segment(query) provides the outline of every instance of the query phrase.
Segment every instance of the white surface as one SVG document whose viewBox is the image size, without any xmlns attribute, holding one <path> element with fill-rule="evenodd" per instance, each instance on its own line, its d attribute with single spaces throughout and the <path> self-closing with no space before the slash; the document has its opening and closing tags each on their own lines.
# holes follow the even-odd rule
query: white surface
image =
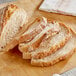
<svg viewBox="0 0 76 76">
<path fill-rule="evenodd" d="M 39 9 L 42 10 L 50 12 L 52 12 L 64 14 L 76 16 L 76 0 L 44 0 L 42 4 Z"/>
<path fill-rule="evenodd" d="M 57 74 L 53 74 L 53 76 L 62 76 L 58 74 Z"/>
</svg>

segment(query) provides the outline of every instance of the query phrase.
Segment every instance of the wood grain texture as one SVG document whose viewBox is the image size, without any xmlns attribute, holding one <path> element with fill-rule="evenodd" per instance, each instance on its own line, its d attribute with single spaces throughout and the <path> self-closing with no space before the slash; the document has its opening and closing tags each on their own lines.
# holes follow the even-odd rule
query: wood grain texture
<svg viewBox="0 0 76 76">
<path fill-rule="evenodd" d="M 76 67 L 76 53 L 74 54 L 69 58 L 54 65 L 49 67 L 35 67 L 31 66 L 30 61 L 31 60 L 26 60 L 22 59 L 22 55 L 17 48 L 16 46 L 14 49 L 9 51 L 9 52 L 2 54 L 4 53 L 0 53 L 0 76 L 52 76 L 53 73 L 61 73 L 74 67 Z M 27 12 L 28 13 L 29 23 L 30 25 L 31 21 L 32 21 L 38 16 L 44 16 L 51 20 L 55 20 L 59 22 L 63 22 L 64 24 L 68 25 L 73 28 L 73 29 L 76 33 L 76 17 L 70 16 L 66 16 L 58 14 L 49 13 L 41 11 L 38 10 L 38 8 L 42 2 L 42 0 L 18 0 L 17 2 L 13 2 L 20 7 L 24 8 Z M 8 4 L 1 4 L 0 7 L 2 7 Z"/>
</svg>

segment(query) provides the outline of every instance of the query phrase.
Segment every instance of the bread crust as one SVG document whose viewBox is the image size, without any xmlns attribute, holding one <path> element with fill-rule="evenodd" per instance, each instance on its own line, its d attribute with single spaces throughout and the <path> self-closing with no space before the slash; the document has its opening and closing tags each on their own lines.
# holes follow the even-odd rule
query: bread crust
<svg viewBox="0 0 76 76">
<path fill-rule="evenodd" d="M 34 66 L 39 66 L 44 67 L 51 66 L 62 60 L 63 60 L 72 55 L 73 55 L 73 54 L 76 50 L 76 48 L 74 48 L 74 49 L 69 52 L 70 53 L 63 55 L 65 56 L 62 56 L 57 59 L 55 59 L 55 60 L 51 62 L 52 61 L 46 62 L 37 62 L 33 60 L 31 60 L 31 64 Z"/>
<path fill-rule="evenodd" d="M 7 20 L 9 20 L 11 16 L 18 7 L 15 5 L 11 4 L 6 7 L 3 8 L 5 8 L 4 13 L 3 20 L 3 24 L 4 26 L 7 22 Z"/>
<path fill-rule="evenodd" d="M 1 29 L 0 34 L 2 37 L 2 33 L 4 30 L 4 28 L 9 20 L 10 20 L 11 16 L 13 15 L 15 11 L 18 12 L 16 11 L 21 11 L 22 9 L 23 13 L 25 13 L 25 17 L 26 15 L 26 12 L 24 10 L 24 9 L 19 8 L 15 5 L 14 4 L 10 4 L 5 7 L 1 9 L 0 10 L 2 10 L 2 14 L 0 14 L 1 19 L 0 17 L 1 21 L 0 22 L 2 28 Z M 19 42 L 19 36 L 20 38 L 19 34 L 21 30 L 26 23 L 27 21 L 27 16 L 26 19 L 26 20 L 24 24 L 20 26 L 19 30 L 16 35 L 17 36 L 14 36 L 12 40 L 3 47 L 1 47 L 0 52 L 6 52 L 11 49 L 15 47 Z M 7 31 L 7 28 L 6 29 Z M 9 29 L 10 29 L 10 28 L 9 27 Z M 0 42 L 0 44 L 1 44 L 1 43 Z"/>
<path fill-rule="evenodd" d="M 36 28 L 35 28 L 28 33 L 26 34 L 27 30 L 29 30 L 30 29 L 30 26 L 23 35 L 20 36 L 20 38 L 19 38 L 19 43 L 25 42 L 25 43 L 30 42 L 31 40 L 34 39 L 34 37 L 38 34 L 46 27 L 46 21 L 45 20 L 47 19 L 43 17 L 37 18 L 30 25 L 31 27 L 33 24 L 38 23 L 39 26 L 35 26 Z M 45 23 L 44 25 L 42 25 L 43 22 Z M 39 27 L 39 29 L 37 29 Z M 39 24 L 40 23 L 40 24 Z M 40 27 L 39 27 L 40 26 Z"/>
<path fill-rule="evenodd" d="M 1 9 L 0 10 L 0 28 L 1 26 L 0 32 L 0 36 L 1 34 L 1 33 L 5 25 L 10 18 L 10 17 L 13 13 L 18 7 L 15 5 L 11 4 L 9 5 L 8 5 L 5 7 Z"/>
<path fill-rule="evenodd" d="M 30 49 L 30 46 L 33 47 L 33 51 L 35 49 L 38 47 L 41 41 L 44 36 L 44 34 L 42 37 L 33 43 L 31 44 L 33 45 L 26 45 L 25 49 L 24 47 L 20 47 L 20 44 L 19 46 L 19 47 L 18 47 L 21 52 L 27 52 L 25 53 L 29 52 L 28 55 L 32 50 L 30 51 L 27 50 Z"/>
<path fill-rule="evenodd" d="M 2 26 L 6 26 L 4 25 L 8 22 L 6 21 L 10 19 L 10 17 L 18 7 L 16 5 L 10 4 L 10 5 L 5 6 L 7 7 L 3 7 L 5 8 L 4 11 L 2 21 Z"/>
<path fill-rule="evenodd" d="M 30 28 L 23 35 L 21 35 L 21 37 L 19 38 L 19 43 L 23 42 L 22 44 L 19 44 L 19 47 L 18 47 L 21 52 L 28 52 L 30 48 L 30 51 L 34 50 L 35 48 L 37 48 L 39 45 L 43 37 L 45 36 L 43 35 L 42 37 L 39 37 L 39 39 L 32 43 L 31 41 L 33 41 L 37 35 L 41 33 L 40 32 L 42 32 L 46 27 L 47 26 L 47 21 L 46 18 L 42 17 L 41 18 L 36 18 L 36 20 L 32 23 L 33 24 L 35 25 L 35 28 L 33 28 L 33 30 L 30 31 L 30 32 L 28 32 L 30 30 Z M 31 48 L 34 48 L 31 50 Z M 38 24 L 35 23 L 37 22 Z M 25 44 L 23 45 L 23 44 Z M 28 33 L 27 32 L 28 32 Z"/>
<path fill-rule="evenodd" d="M 43 51 L 40 52 L 35 55 L 32 55 L 31 57 L 36 59 L 40 59 L 52 54 L 53 53 L 57 51 L 59 49 L 64 46 L 71 37 L 70 30 L 67 26 L 62 23 L 58 23 L 61 25 L 59 26 L 63 26 L 68 30 L 67 35 L 64 39 L 63 41 L 62 41 L 58 44 L 52 47 L 51 48 L 50 50 L 45 52 Z"/>
<path fill-rule="evenodd" d="M 21 50 L 27 50 L 27 52 L 26 51 L 22 51 L 23 54 L 23 57 L 24 59 L 31 59 L 31 58 L 40 59 L 45 57 L 57 51 L 59 49 L 64 46 L 70 38 L 71 37 L 71 34 L 70 34 L 70 29 L 65 25 L 63 23 L 59 23 L 61 26 L 64 26 L 67 29 L 68 32 L 67 32 L 67 35 L 63 41 L 58 44 L 58 45 L 52 47 L 48 52 L 41 52 L 35 55 L 32 55 L 32 52 L 28 52 L 28 49 L 27 48 L 21 48 L 19 46 L 20 52 Z M 54 21 L 51 22 L 54 23 Z M 30 47 L 30 46 L 27 46 L 27 47 Z M 35 44 L 33 44 L 35 46 Z M 39 42 L 39 41 L 36 41 Z M 42 38 L 41 38 L 42 39 Z M 36 43 L 36 42 L 35 42 Z M 35 47 L 36 48 L 36 47 Z M 28 53 L 27 52 L 28 52 Z"/>
<path fill-rule="evenodd" d="M 39 53 L 36 55 L 32 56 L 32 52 L 23 52 L 23 58 L 26 59 L 32 59 L 30 58 L 40 59 L 50 55 L 51 54 L 55 52 L 59 49 L 65 45 L 70 38 L 70 36 L 69 36 L 65 38 L 60 44 L 55 46 L 50 49 L 52 51 L 47 52 L 43 52 Z M 28 47 L 29 47 L 29 46 L 28 45 Z"/>
<path fill-rule="evenodd" d="M 31 53 L 29 52 L 24 52 L 22 53 L 23 59 L 31 59 Z"/>
<path fill-rule="evenodd" d="M 45 35 L 45 33 L 42 37 L 35 42 L 29 45 L 27 43 L 23 44 L 22 42 L 23 45 L 20 44 L 19 46 L 19 50 L 23 53 L 23 57 L 24 59 L 28 59 L 31 58 L 31 52 L 33 51 L 28 51 L 28 47 L 29 49 L 32 45 L 33 49 L 33 50 L 37 50 L 35 49 L 38 48 L 41 42 Z M 55 34 L 59 32 L 60 31 L 54 31 L 54 33 L 51 32 L 50 36 L 53 34 Z M 27 52 L 28 52 L 28 53 L 27 54 Z M 27 57 L 27 55 L 28 55 L 28 56 Z M 30 56 L 30 57 L 29 58 L 29 56 Z"/>
<path fill-rule="evenodd" d="M 75 51 L 76 53 L 76 48 L 75 45 L 73 49 L 69 51 L 70 52 L 62 55 L 58 58 L 57 58 L 52 61 L 42 62 L 38 62 L 32 58 L 31 60 L 31 64 L 34 66 L 39 66 L 44 67 L 51 66 L 59 62 L 60 61 L 64 60 L 69 57 L 73 55 L 74 53 Z M 73 34 L 75 38 L 76 36 L 76 35 L 74 31 L 70 28 L 70 30 L 73 37 Z M 76 43 L 76 42 L 75 41 L 75 43 Z M 66 44 L 65 43 L 65 45 L 66 45 Z"/>
</svg>

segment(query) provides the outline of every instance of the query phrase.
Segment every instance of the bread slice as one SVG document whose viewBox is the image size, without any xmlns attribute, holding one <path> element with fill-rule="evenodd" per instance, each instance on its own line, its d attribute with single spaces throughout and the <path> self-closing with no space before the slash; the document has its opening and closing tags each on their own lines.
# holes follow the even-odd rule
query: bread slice
<svg viewBox="0 0 76 76">
<path fill-rule="evenodd" d="M 25 33 L 21 35 L 20 40 L 19 38 L 19 43 L 23 42 L 26 43 L 27 43 L 34 39 L 36 35 L 37 36 L 47 25 L 47 19 L 44 17 L 40 17 L 42 18 L 35 18 L 37 19 L 33 22 L 35 23 L 33 23 L 31 25 Z"/>
<path fill-rule="evenodd" d="M 24 25 L 25 23 L 26 25 L 27 19 L 27 15 L 25 11 L 23 10 L 25 9 L 19 8 L 15 5 L 13 4 L 9 4 L 11 5 L 8 5 L 5 7 L 1 9 L 0 10 L 0 26 L 1 24 L 0 29 L 0 51 L 7 51 L 11 49 L 17 45 L 18 43 L 18 41 L 14 38 L 17 37 L 17 35 L 23 27 Z"/>
<path fill-rule="evenodd" d="M 41 32 L 31 41 L 27 43 L 23 43 L 19 44 L 19 49 L 23 54 L 23 58 L 26 59 L 30 59 L 30 56 L 31 52 L 36 50 L 37 47 L 38 49 L 38 47 L 46 33 L 49 32 L 50 32 L 50 36 L 53 34 L 55 34 L 59 32 L 60 30 L 59 24 L 56 22 L 54 23 L 50 22 L 52 23 L 48 23 L 46 27 L 45 26 L 44 30 L 41 31 L 43 32 Z"/>
<path fill-rule="evenodd" d="M 66 58 L 74 53 L 76 49 L 76 35 L 74 34 L 71 38 L 65 45 L 65 46 L 60 49 L 54 53 L 48 56 L 41 59 L 36 59 L 32 58 L 31 60 L 31 64 L 35 66 L 49 66 L 54 64 L 64 59 L 66 59 Z"/>
<path fill-rule="evenodd" d="M 47 38 L 48 35 L 43 39 L 39 47 L 40 48 L 38 48 L 33 52 L 31 54 L 33 58 L 39 59 L 52 54 L 53 53 L 63 46 L 64 46 L 66 42 L 70 39 L 71 36 L 70 31 L 68 28 L 68 26 L 67 28 L 64 24 L 60 23 L 60 25 L 61 29 L 59 33 L 49 38 Z"/>
</svg>

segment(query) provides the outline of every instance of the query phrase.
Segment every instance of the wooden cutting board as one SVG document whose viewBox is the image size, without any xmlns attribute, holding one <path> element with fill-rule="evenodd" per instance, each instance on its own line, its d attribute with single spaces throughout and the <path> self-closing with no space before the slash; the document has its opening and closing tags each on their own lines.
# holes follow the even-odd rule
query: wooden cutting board
<svg viewBox="0 0 76 76">
<path fill-rule="evenodd" d="M 16 46 L 14 49 L 9 51 L 9 52 L 2 54 L 4 53 L 0 53 L 0 76 L 52 76 L 53 73 L 61 73 L 66 71 L 74 67 L 76 67 L 76 53 L 71 56 L 71 57 L 66 59 L 66 60 L 60 62 L 52 66 L 48 67 L 37 67 L 31 66 L 30 61 L 31 60 L 26 60 L 22 59 L 22 55 L 17 48 Z M 68 16 L 57 14 L 49 13 L 41 11 L 38 10 L 38 8 L 42 2 L 42 0 L 18 0 L 17 2 L 13 2 L 20 7 L 24 8 L 27 12 L 28 14 L 29 19 L 29 23 L 34 20 L 37 16 L 44 16 L 50 19 L 51 20 L 55 20 L 61 22 L 62 22 L 67 25 L 70 26 L 76 33 L 76 17 Z M 2 7 L 6 5 L 7 5 L 7 3 L 5 4 L 1 4 L 0 7 Z"/>
</svg>

